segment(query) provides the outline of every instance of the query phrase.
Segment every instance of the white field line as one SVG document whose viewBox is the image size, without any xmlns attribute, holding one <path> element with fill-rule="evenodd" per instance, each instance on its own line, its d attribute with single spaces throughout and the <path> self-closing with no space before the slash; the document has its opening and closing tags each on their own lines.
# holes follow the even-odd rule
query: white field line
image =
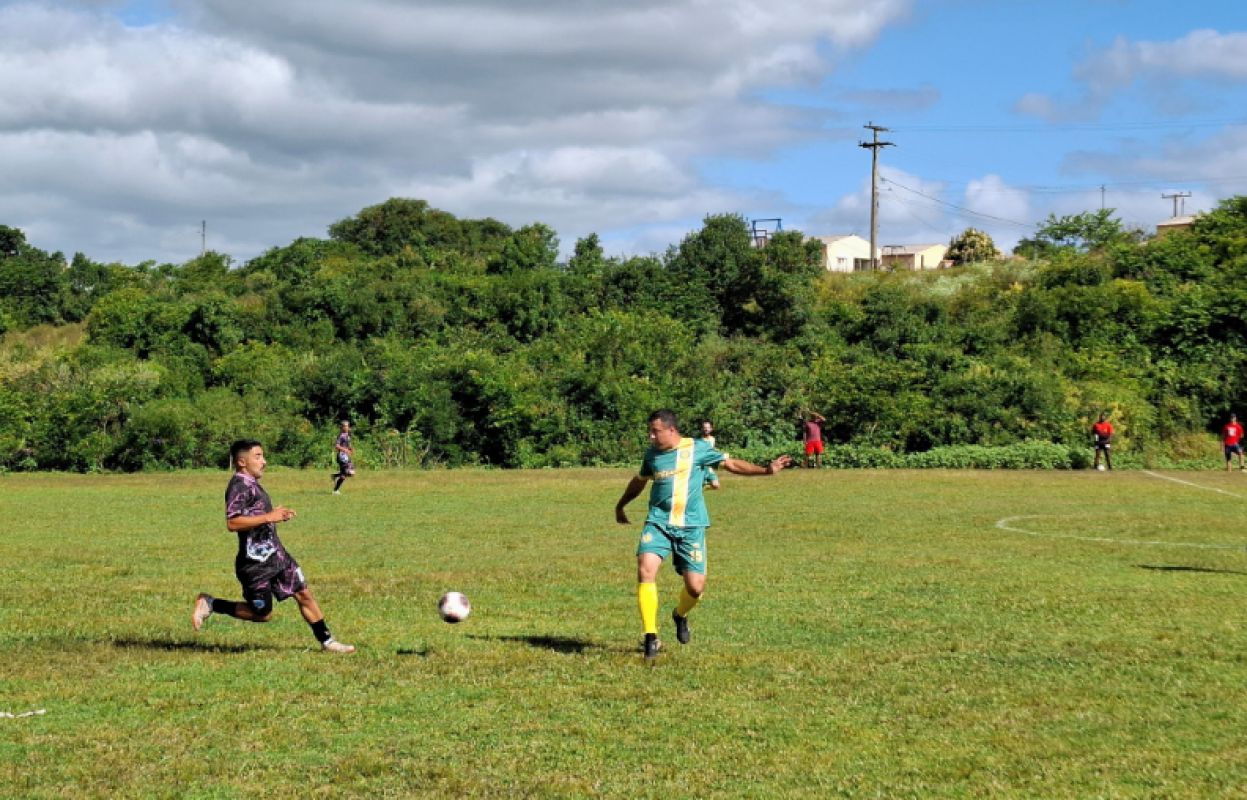
<svg viewBox="0 0 1247 800">
<path fill-rule="evenodd" d="M 1035 537 L 1067 539 L 1100 543 L 1146 546 L 1177 547 L 1216 550 L 1238 550 L 1247 549 L 1242 545 L 1224 545 L 1153 540 L 1135 540 L 1085 536 L 1057 533 L 1044 533 L 1013 526 L 1012 522 L 1029 519 L 1048 518 L 1069 518 L 1077 515 L 1036 514 L 1038 515 L 1020 515 L 1003 518 L 994 523 L 996 528 Z M 1247 499 L 1246 496 L 1213 487 L 1206 486 L 1143 469 L 1144 474 L 1156 478 L 1173 482 L 1193 488 L 1215 492 L 1239 499 Z"/>
<path fill-rule="evenodd" d="M 1218 493 L 1239 499 L 1247 499 L 1247 496 L 1238 494 L 1217 488 L 1202 485 L 1143 469 L 1143 473 L 1155 478 L 1166 480 L 1190 487 Z"/>
<path fill-rule="evenodd" d="M 10 712 L 0 712 L 0 718 L 6 718 L 11 719 L 28 717 L 46 714 L 46 709 L 38 709 L 30 711 L 15 714 Z"/>
<path fill-rule="evenodd" d="M 1044 533 L 1013 526 L 1009 523 L 1021 520 L 1044 518 L 1069 518 L 1077 515 L 1035 514 L 1037 515 L 1022 515 L 1007 517 L 997 521 L 994 526 L 999 529 L 1035 537 L 1065 539 L 1120 545 L 1175 547 L 1216 550 L 1245 550 L 1243 545 L 1225 545 L 1147 540 L 1118 539 L 1103 537 L 1096 537 L 1057 533 Z"/>
</svg>

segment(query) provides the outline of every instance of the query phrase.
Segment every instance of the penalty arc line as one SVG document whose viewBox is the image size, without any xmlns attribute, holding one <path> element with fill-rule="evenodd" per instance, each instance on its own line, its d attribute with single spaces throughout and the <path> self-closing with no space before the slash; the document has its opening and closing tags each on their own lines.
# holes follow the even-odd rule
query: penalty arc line
<svg viewBox="0 0 1247 800">
<path fill-rule="evenodd" d="M 1215 550 L 1245 550 L 1243 545 L 1223 545 L 1199 543 L 1172 542 L 1156 540 L 1115 539 L 1106 537 L 1081 536 L 1076 534 L 1044 533 L 1013 526 L 1008 524 L 1015 521 L 1029 519 L 1070 517 L 1075 515 L 1039 514 L 1035 515 L 1020 515 L 1003 518 L 995 522 L 995 527 L 1002 530 L 1019 533 L 1030 536 L 1045 538 L 1067 539 L 1108 544 L 1142 546 L 1180 547 Z"/>
<path fill-rule="evenodd" d="M 1243 545 L 1223 545 L 1200 543 L 1172 542 L 1155 540 L 1135 540 L 1085 536 L 1073 534 L 1045 533 L 1030 530 L 1010 525 L 1011 522 L 1028 519 L 1069 517 L 1074 515 L 1037 514 L 1039 515 L 1019 515 L 1002 518 L 995 523 L 996 528 L 1035 537 L 1067 539 L 1100 543 L 1143 546 L 1179 547 L 1214 550 L 1243 550 Z M 1242 495 L 1217 488 L 1206 486 L 1153 472 L 1148 469 L 1142 472 L 1151 477 L 1166 480 L 1190 487 L 1218 493 L 1239 499 L 1247 499 Z"/>
</svg>

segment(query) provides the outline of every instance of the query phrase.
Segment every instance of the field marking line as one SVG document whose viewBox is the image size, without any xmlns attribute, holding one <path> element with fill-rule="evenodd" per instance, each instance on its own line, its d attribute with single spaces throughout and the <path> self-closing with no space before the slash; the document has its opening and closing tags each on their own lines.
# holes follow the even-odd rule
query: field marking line
<svg viewBox="0 0 1247 800">
<path fill-rule="evenodd" d="M 1190 487 L 1218 493 L 1239 499 L 1247 499 L 1247 496 L 1238 494 L 1221 489 L 1202 485 L 1192 482 L 1161 474 L 1148 470 L 1143 470 L 1143 474 L 1156 478 L 1166 480 Z"/>
<path fill-rule="evenodd" d="M 999 529 L 1036 537 L 1066 539 L 1101 543 L 1142 546 L 1181 547 L 1215 550 L 1240 550 L 1247 549 L 1242 545 L 1223 545 L 1199 543 L 1172 542 L 1156 540 L 1138 540 L 1083 536 L 1072 534 L 1044 533 L 1012 526 L 1008 523 L 1020 520 L 1043 518 L 1065 518 L 1077 515 L 1041 514 L 1019 515 L 1002 518 L 995 523 L 995 527 Z"/>
<path fill-rule="evenodd" d="M 15 714 L 10 712 L 0 712 L 0 718 L 5 718 L 12 719 L 28 717 L 46 714 L 46 709 L 39 709 Z"/>
</svg>

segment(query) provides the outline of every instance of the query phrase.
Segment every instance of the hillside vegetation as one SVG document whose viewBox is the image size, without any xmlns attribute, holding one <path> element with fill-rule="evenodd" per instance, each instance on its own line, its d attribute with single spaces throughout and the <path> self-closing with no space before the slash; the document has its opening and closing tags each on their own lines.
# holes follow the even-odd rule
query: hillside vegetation
<svg viewBox="0 0 1247 800">
<path fill-rule="evenodd" d="M 1112 225 L 1093 240 L 1039 235 L 1028 243 L 1042 260 L 981 263 L 928 273 L 824 274 L 818 244 L 784 231 L 756 250 L 744 218 L 719 214 L 660 256 L 606 258 L 595 235 L 582 239 L 564 264 L 553 232 L 541 223 L 513 229 L 495 220 L 462 220 L 417 200 L 393 199 L 330 226 L 327 239 L 300 239 L 240 265 L 214 252 L 182 264 L 108 264 L 41 251 L 16 229 L 0 225 L 0 469 L 115 470 L 221 465 L 229 441 L 244 434 L 263 439 L 277 464 L 327 464 L 335 419 L 354 419 L 364 462 L 375 465 L 493 465 L 511 467 L 611 464 L 635 460 L 645 414 L 668 405 L 687 418 L 711 416 L 726 449 L 747 454 L 791 446 L 797 412 L 811 407 L 826 415 L 829 439 L 858 453 L 915 454 L 950 447 L 995 447 L 1033 441 L 1086 449 L 1087 430 L 1098 411 L 1109 410 L 1119 431 L 1119 450 L 1145 460 L 1182 459 L 1205 447 L 1227 411 L 1242 407 L 1247 366 L 1247 197 L 1235 197 L 1199 219 L 1191 230 L 1144 242 Z"/>
</svg>

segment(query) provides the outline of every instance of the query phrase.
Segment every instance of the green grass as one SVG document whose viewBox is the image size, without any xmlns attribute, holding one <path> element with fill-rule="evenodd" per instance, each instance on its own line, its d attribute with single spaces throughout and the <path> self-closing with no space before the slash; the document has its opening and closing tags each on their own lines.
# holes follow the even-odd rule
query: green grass
<svg viewBox="0 0 1247 800">
<path fill-rule="evenodd" d="M 1234 496 L 1160 480 L 1139 472 L 1095 473 L 797 471 L 766 479 L 724 478 L 724 490 L 711 495 L 710 590 L 692 618 L 694 642 L 681 649 L 669 628 L 677 578 L 665 569 L 660 582 L 666 651 L 655 669 L 642 666 L 632 556 L 640 525 L 617 526 L 611 510 L 630 473 L 625 471 L 362 473 L 339 498 L 329 495 L 327 472 L 274 471 L 264 480 L 275 501 L 300 512 L 281 534 L 303 566 L 337 636 L 361 647 L 354 657 L 322 655 L 291 602 L 266 626 L 213 617 L 198 636 L 188 626 L 192 599 L 199 590 L 234 598 L 233 537 L 223 527 L 223 472 L 125 476 L 11 475 L 0 479 L 0 497 L 9 523 L 0 545 L 0 712 L 46 708 L 46 716 L 0 720 L 0 797 L 1001 797 L 1212 797 L 1247 793 L 1247 640 L 1242 625 L 1247 551 L 1095 542 L 1070 536 L 1242 545 L 1247 475 L 1185 472 L 1178 477 Z M 440 622 L 433 604 L 445 589 L 464 590 L 474 602 L 473 616 L 459 627 Z M 1042 514 L 1010 523 L 1037 535 L 1001 530 L 998 519 Z"/>
</svg>

